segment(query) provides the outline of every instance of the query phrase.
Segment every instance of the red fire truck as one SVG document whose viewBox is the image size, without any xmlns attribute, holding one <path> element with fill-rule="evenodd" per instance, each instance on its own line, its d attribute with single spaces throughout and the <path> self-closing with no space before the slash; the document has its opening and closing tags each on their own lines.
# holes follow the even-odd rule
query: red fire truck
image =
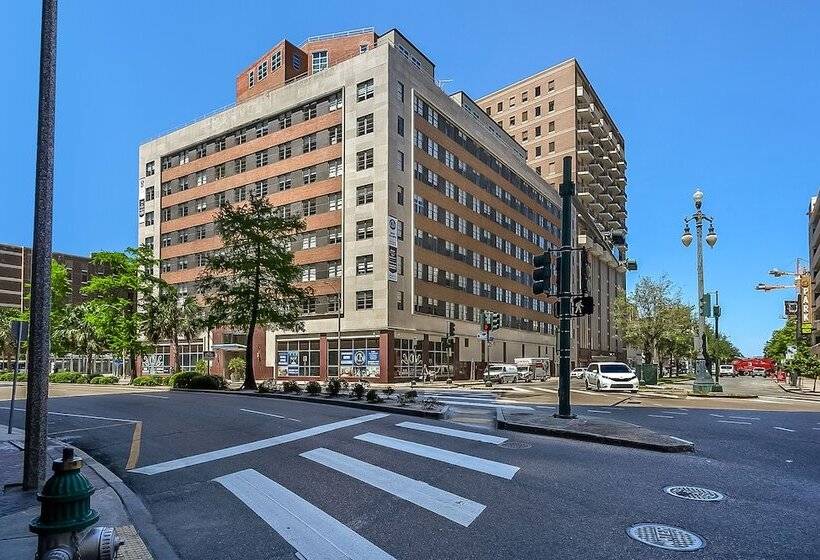
<svg viewBox="0 0 820 560">
<path fill-rule="evenodd" d="M 754 357 L 750 358 L 740 358 L 733 360 L 732 364 L 736 373 L 739 375 L 750 375 L 754 372 L 755 368 L 762 368 L 767 374 L 774 374 L 776 370 L 776 364 L 774 360 L 763 357 Z"/>
</svg>

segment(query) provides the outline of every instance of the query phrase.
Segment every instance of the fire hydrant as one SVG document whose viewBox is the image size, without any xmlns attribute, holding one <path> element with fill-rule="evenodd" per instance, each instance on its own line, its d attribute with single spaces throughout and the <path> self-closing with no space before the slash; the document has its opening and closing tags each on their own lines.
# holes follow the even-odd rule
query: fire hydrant
<svg viewBox="0 0 820 560">
<path fill-rule="evenodd" d="M 116 556 L 118 548 L 123 544 L 112 527 L 95 527 L 81 534 L 99 520 L 99 513 L 90 507 L 91 496 L 95 490 L 89 480 L 80 472 L 83 465 L 82 459 L 74 456 L 74 448 L 67 447 L 63 449 L 62 459 L 54 461 L 52 467 L 54 474 L 47 480 L 37 498 L 41 503 L 41 513 L 29 525 L 30 530 L 38 535 L 38 543 L 37 560 L 113 560 Z"/>
</svg>

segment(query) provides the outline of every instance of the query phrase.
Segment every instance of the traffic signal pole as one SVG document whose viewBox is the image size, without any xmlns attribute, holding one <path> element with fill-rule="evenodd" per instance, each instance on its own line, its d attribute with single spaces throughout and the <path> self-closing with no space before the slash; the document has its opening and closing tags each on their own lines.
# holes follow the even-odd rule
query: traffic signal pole
<svg viewBox="0 0 820 560">
<path fill-rule="evenodd" d="M 574 418 L 571 412 L 570 399 L 570 353 L 571 335 L 570 331 L 571 301 L 572 220 L 573 215 L 572 198 L 575 193 L 575 185 L 571 178 L 572 162 L 571 156 L 564 156 L 563 161 L 563 180 L 559 188 L 562 204 L 560 265 L 559 290 L 560 321 L 559 326 L 559 370 L 558 411 L 554 417 L 568 419 Z"/>
</svg>

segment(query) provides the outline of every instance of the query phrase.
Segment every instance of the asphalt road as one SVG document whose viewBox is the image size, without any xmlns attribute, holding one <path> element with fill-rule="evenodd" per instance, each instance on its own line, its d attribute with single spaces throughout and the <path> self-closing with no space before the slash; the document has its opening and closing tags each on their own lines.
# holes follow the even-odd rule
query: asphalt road
<svg viewBox="0 0 820 560">
<path fill-rule="evenodd" d="M 626 531 L 633 523 L 652 522 L 684 528 L 704 538 L 705 548 L 688 554 L 694 558 L 819 558 L 820 542 L 816 519 L 820 493 L 820 414 L 684 408 L 685 400 L 668 407 L 602 404 L 575 407 L 578 412 L 611 416 L 696 442 L 695 454 L 666 454 L 497 431 L 484 422 L 494 407 L 459 406 L 453 421 L 442 422 L 322 405 L 234 395 L 140 392 L 52 398 L 49 432 L 92 454 L 112 470 L 145 501 L 158 525 L 183 558 L 218 558 L 233 559 L 319 557 L 330 550 L 364 558 L 674 558 L 682 553 L 653 548 L 628 538 Z M 700 486 L 722 492 L 727 499 L 709 504 L 665 495 L 662 488 L 676 484 Z M 471 392 L 467 397 L 503 405 L 511 399 Z M 467 432 L 458 434 L 425 431 L 442 428 Z"/>
</svg>

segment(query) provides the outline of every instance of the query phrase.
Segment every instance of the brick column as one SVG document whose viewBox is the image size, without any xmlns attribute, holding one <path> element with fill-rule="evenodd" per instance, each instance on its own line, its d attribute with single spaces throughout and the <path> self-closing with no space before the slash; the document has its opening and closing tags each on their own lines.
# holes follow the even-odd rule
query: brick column
<svg viewBox="0 0 820 560">
<path fill-rule="evenodd" d="M 323 333 L 320 335 L 319 344 L 320 359 L 319 364 L 320 369 L 319 372 L 321 380 L 327 380 L 329 375 L 328 368 L 329 361 L 328 348 L 328 342 L 327 335 Z"/>
<path fill-rule="evenodd" d="M 380 366 L 380 372 L 379 381 L 383 383 L 389 383 L 394 382 L 395 378 L 394 331 L 384 331 L 379 334 Z"/>
</svg>

